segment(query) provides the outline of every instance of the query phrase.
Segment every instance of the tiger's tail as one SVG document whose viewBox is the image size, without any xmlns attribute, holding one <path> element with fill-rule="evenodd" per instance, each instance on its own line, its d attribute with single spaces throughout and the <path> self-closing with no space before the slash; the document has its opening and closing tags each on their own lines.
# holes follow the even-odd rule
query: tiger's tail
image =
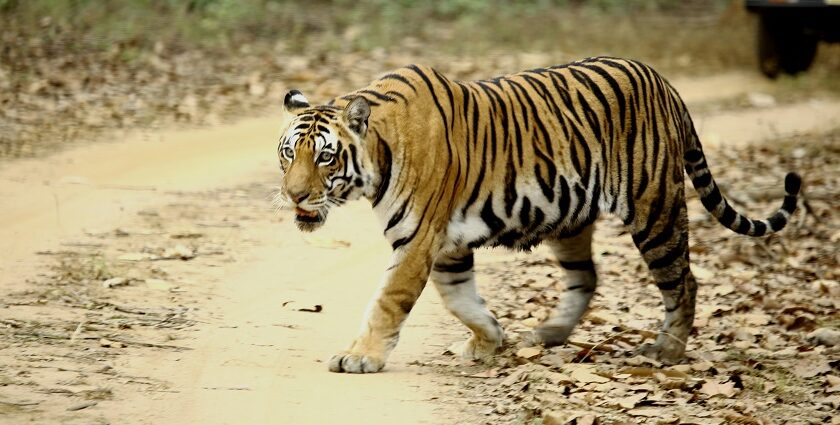
<svg viewBox="0 0 840 425">
<path fill-rule="evenodd" d="M 685 169 L 690 178 L 705 208 L 724 226 L 737 233 L 756 237 L 780 231 L 786 226 L 791 216 L 797 208 L 797 199 L 801 186 L 801 177 L 792 171 L 785 176 L 785 190 L 786 194 L 780 208 L 767 218 L 763 220 L 752 219 L 736 211 L 722 194 L 711 173 L 694 127 L 689 120 L 689 133 L 693 140 L 692 146 L 688 146 L 684 155 Z"/>
</svg>

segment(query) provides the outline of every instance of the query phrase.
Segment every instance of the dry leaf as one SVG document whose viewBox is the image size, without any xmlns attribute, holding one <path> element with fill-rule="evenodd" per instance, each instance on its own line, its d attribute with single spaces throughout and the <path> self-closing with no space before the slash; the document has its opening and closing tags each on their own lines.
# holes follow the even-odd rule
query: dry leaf
<svg viewBox="0 0 840 425">
<path fill-rule="evenodd" d="M 540 324 L 540 320 L 534 317 L 523 319 L 521 323 L 526 326 L 531 328 L 535 328 Z"/>
<path fill-rule="evenodd" d="M 125 346 L 123 343 L 109 340 L 105 338 L 103 338 L 99 340 L 99 344 L 101 347 L 112 348 L 124 348 Z"/>
<path fill-rule="evenodd" d="M 467 375 L 470 377 L 479 378 L 494 378 L 498 376 L 499 372 L 499 368 L 492 368 L 471 375 Z"/>
<path fill-rule="evenodd" d="M 793 373 L 802 378 L 810 378 L 830 372 L 832 369 L 828 362 L 828 361 L 819 360 L 811 362 L 799 362 L 793 369 Z"/>
<path fill-rule="evenodd" d="M 840 330 L 837 329 L 824 327 L 816 329 L 806 336 L 806 340 L 810 343 L 816 345 L 823 345 L 829 347 L 840 345 Z"/>
<path fill-rule="evenodd" d="M 640 401 L 644 400 L 647 395 L 646 393 L 640 393 L 632 395 L 626 397 L 616 399 L 612 401 L 619 406 L 625 409 L 633 409 Z"/>
<path fill-rule="evenodd" d="M 735 384 L 732 382 L 722 382 L 710 381 L 703 384 L 699 391 L 704 394 L 710 397 L 716 396 L 718 395 L 729 398 L 736 394 L 738 390 L 735 388 Z"/>
<path fill-rule="evenodd" d="M 692 264 L 690 267 L 691 271 L 695 278 L 701 281 L 705 281 L 713 279 L 715 276 L 715 272 L 711 270 L 701 266 L 697 264 Z"/>
<path fill-rule="evenodd" d="M 610 379 L 594 373 L 590 367 L 577 364 L 568 364 L 563 367 L 564 371 L 568 372 L 575 381 L 585 384 L 590 383 L 603 383 L 610 382 Z"/>
<path fill-rule="evenodd" d="M 195 257 L 195 253 L 193 249 L 188 247 L 184 245 L 179 244 L 172 248 L 168 248 L 163 252 L 162 258 L 169 259 L 174 259 L 187 260 L 191 259 Z"/>
<path fill-rule="evenodd" d="M 116 278 L 111 278 L 106 280 L 102 282 L 102 286 L 105 288 L 111 288 L 125 285 L 129 283 L 128 279 L 120 277 L 114 277 Z"/>
<path fill-rule="evenodd" d="M 633 416 L 654 417 L 663 417 L 669 414 L 661 408 L 653 407 L 642 407 L 644 408 L 639 408 L 628 410 L 627 413 Z"/>
<path fill-rule="evenodd" d="M 526 359 L 530 359 L 535 357 L 541 354 L 542 349 L 538 347 L 526 347 L 519 349 L 516 353 L 517 357 Z"/>
<path fill-rule="evenodd" d="M 549 382 L 555 385 L 566 384 L 575 382 L 573 378 L 566 374 L 554 372 L 547 372 L 545 375 L 548 382 Z"/>
</svg>

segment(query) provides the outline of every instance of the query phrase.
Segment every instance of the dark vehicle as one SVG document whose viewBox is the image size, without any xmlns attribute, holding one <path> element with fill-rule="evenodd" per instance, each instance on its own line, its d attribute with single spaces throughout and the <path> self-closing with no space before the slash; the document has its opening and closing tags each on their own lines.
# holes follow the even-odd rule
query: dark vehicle
<svg viewBox="0 0 840 425">
<path fill-rule="evenodd" d="M 749 11 L 758 14 L 760 21 L 758 31 L 758 51 L 761 71 L 770 78 L 776 78 L 780 72 L 794 74 L 807 70 L 814 59 L 819 41 L 840 42 L 840 0 L 746 0 L 746 6 Z"/>
</svg>

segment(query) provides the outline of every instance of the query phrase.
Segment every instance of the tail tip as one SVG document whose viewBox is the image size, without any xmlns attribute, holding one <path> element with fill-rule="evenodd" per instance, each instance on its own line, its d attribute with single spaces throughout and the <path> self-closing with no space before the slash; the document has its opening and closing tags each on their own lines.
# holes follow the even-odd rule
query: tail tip
<svg viewBox="0 0 840 425">
<path fill-rule="evenodd" d="M 791 172 L 786 175 L 785 180 L 785 190 L 788 195 L 794 196 L 798 194 L 801 188 L 801 177 L 797 173 Z"/>
</svg>

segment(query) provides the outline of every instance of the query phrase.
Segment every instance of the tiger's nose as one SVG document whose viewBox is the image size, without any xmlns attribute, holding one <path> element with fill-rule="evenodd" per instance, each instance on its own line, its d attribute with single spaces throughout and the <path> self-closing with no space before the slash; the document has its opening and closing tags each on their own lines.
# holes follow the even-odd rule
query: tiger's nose
<svg viewBox="0 0 840 425">
<path fill-rule="evenodd" d="M 290 198 L 294 203 L 298 204 L 302 202 L 307 199 L 310 195 L 309 193 L 303 192 L 289 192 L 288 194 Z"/>
</svg>

